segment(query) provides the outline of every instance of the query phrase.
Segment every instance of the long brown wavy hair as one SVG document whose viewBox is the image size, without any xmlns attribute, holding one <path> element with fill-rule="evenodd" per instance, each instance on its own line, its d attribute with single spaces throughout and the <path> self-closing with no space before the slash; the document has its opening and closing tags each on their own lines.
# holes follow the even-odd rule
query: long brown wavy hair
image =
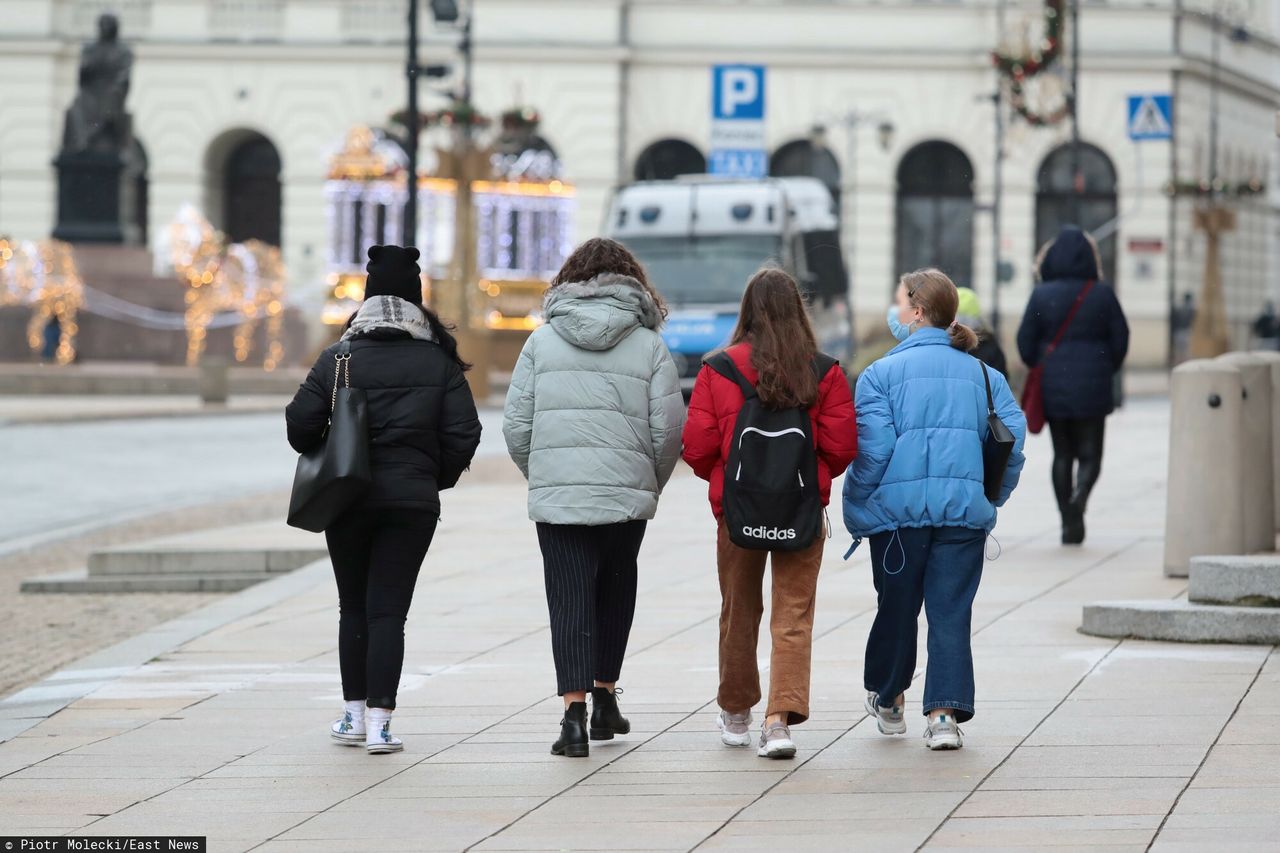
<svg viewBox="0 0 1280 853">
<path fill-rule="evenodd" d="M 818 398 L 818 380 L 812 367 L 817 350 L 816 339 L 795 278 L 781 269 L 767 266 L 754 274 L 748 283 L 742 300 L 738 322 L 731 339 L 731 345 L 747 341 L 751 346 L 751 364 L 758 374 L 757 394 L 766 407 L 773 409 L 811 407 Z"/>
<path fill-rule="evenodd" d="M 633 253 L 620 243 L 608 238 L 592 238 L 579 245 L 567 259 L 550 283 L 551 289 L 566 283 L 587 282 L 603 274 L 616 274 L 634 279 L 651 298 L 664 319 L 669 315 L 665 301 L 649 281 L 643 266 Z"/>
</svg>

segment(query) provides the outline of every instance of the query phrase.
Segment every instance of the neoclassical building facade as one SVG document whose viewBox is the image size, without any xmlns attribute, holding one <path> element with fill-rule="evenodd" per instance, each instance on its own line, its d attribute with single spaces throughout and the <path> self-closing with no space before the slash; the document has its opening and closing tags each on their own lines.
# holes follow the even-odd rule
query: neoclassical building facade
<svg viewBox="0 0 1280 853">
<path fill-rule="evenodd" d="M 540 134 L 554 150 L 577 194 L 576 237 L 598 233 L 611 190 L 623 181 L 704 169 L 711 130 L 711 65 L 747 61 L 767 66 L 766 146 L 774 173 L 818 175 L 837 195 L 859 329 L 875 329 L 900 271 L 935 263 L 976 288 L 989 311 L 997 301 L 994 233 L 996 72 L 989 56 L 998 43 L 1015 50 L 1043 39 L 1046 3 L 1029 0 L 475 0 L 474 101 L 492 116 L 515 105 L 540 111 Z M 325 295 L 326 181 L 329 160 L 354 125 L 385 126 L 405 102 L 405 0 L 0 0 L 0 78 L 10 82 L 0 107 L 0 232 L 21 239 L 45 237 L 53 227 L 57 187 L 53 167 L 65 110 L 74 95 L 78 52 L 101 12 L 116 12 L 136 57 L 129 103 L 137 145 L 132 159 L 151 245 L 184 204 L 193 203 L 233 239 L 259 238 L 283 247 L 293 300 L 318 312 Z M 1195 185 L 1209 180 L 1211 148 L 1223 184 L 1260 190 L 1230 200 L 1238 225 L 1221 239 L 1228 311 L 1239 345 L 1266 299 L 1280 299 L 1280 229 L 1276 114 L 1280 104 L 1280 5 L 1271 0 L 1080 0 L 1079 133 L 1084 196 L 1077 209 L 1070 121 L 1040 127 L 1006 114 L 999 254 L 1013 269 L 998 298 L 1004 333 L 1015 328 L 1030 285 L 1035 247 L 1059 222 L 1077 215 L 1101 232 L 1106 265 L 1134 326 L 1134 364 L 1163 366 L 1169 354 L 1171 305 L 1200 289 L 1206 240 L 1194 227 Z M 1133 142 L 1128 136 L 1127 98 L 1140 93 L 1173 95 L 1172 140 Z M 423 63 L 457 63 L 457 34 L 424 12 Z M 1061 104 L 1063 86 L 1053 73 L 1026 85 L 1027 106 L 1051 114 Z M 454 76 L 424 84 L 423 109 L 439 109 L 459 80 Z"/>
</svg>

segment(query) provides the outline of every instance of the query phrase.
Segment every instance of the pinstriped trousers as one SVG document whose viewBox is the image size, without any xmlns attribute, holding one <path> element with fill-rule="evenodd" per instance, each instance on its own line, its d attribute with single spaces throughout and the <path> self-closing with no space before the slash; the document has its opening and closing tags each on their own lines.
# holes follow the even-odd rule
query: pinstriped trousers
<svg viewBox="0 0 1280 853">
<path fill-rule="evenodd" d="M 610 683 L 618 681 L 635 610 L 637 583 L 637 559 L 646 527 L 645 520 L 595 526 L 537 523 L 537 531 L 544 562 L 544 575 L 558 693 L 590 691 L 596 681 Z"/>
</svg>

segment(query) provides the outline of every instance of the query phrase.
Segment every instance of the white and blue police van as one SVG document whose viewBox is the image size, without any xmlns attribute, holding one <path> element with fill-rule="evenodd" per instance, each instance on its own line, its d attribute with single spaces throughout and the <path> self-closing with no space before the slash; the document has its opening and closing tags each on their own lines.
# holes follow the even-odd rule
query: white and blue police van
<svg viewBox="0 0 1280 853">
<path fill-rule="evenodd" d="M 846 269 L 840 247 L 836 206 L 829 190 L 817 179 L 805 177 L 751 179 L 728 179 L 703 176 L 685 176 L 670 180 L 633 183 L 615 192 L 604 232 L 628 247 L 644 264 L 651 282 L 667 301 L 671 313 L 662 334 L 679 370 L 686 395 L 690 392 L 704 355 L 726 345 L 736 324 L 741 298 L 750 277 L 764 264 L 777 264 L 797 278 L 808 305 L 820 348 L 849 368 L 853 355 L 852 317 Z"/>
</svg>

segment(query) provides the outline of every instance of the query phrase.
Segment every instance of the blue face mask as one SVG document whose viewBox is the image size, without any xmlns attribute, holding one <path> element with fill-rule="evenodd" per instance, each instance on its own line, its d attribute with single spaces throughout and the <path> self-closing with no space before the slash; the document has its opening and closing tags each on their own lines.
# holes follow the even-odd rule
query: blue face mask
<svg viewBox="0 0 1280 853">
<path fill-rule="evenodd" d="M 888 327 L 893 337 L 900 342 L 905 342 L 909 337 L 911 333 L 911 327 L 904 325 L 900 322 L 898 306 L 892 304 L 887 311 L 887 321 Z"/>
</svg>

